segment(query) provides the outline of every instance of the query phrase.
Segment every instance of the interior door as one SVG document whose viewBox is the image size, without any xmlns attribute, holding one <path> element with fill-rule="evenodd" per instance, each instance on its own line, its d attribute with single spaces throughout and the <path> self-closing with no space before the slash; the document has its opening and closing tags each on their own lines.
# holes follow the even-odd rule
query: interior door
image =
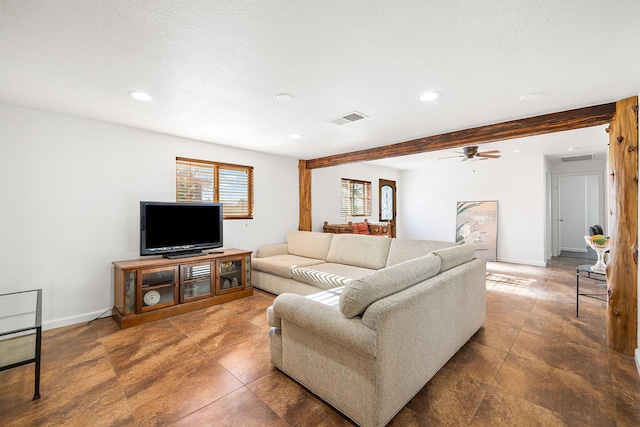
<svg viewBox="0 0 640 427">
<path fill-rule="evenodd" d="M 379 182 L 379 219 L 380 221 L 389 223 L 391 237 L 396 237 L 396 185 L 395 181 L 380 179 Z"/>
<path fill-rule="evenodd" d="M 588 226 L 600 223 L 600 204 L 598 176 L 594 174 L 587 174 L 583 175 L 558 176 L 558 239 L 560 251 L 587 252 L 584 236 L 587 232 Z"/>
</svg>

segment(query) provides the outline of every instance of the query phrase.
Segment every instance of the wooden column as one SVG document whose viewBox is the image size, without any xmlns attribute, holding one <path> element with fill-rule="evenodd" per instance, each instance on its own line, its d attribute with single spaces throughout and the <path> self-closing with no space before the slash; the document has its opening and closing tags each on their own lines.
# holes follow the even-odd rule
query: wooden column
<svg viewBox="0 0 640 427">
<path fill-rule="evenodd" d="M 299 160 L 299 166 L 298 164 L 299 174 L 299 231 L 311 231 L 312 227 L 312 217 L 311 186 L 312 171 L 306 167 L 306 160 Z"/>
<path fill-rule="evenodd" d="M 632 97 L 617 102 L 615 115 L 608 130 L 609 136 L 609 186 L 610 208 L 609 220 L 610 248 L 609 260 L 607 268 L 608 300 L 606 317 L 607 343 L 609 348 L 631 356 L 637 345 L 637 319 L 638 221 L 638 97 Z"/>
</svg>

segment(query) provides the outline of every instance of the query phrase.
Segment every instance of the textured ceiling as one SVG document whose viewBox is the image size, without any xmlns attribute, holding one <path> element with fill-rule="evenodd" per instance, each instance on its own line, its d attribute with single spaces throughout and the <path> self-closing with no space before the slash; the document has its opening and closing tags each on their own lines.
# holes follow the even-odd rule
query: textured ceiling
<svg viewBox="0 0 640 427">
<path fill-rule="evenodd" d="M 374 147 L 465 128 L 619 100 L 637 94 L 640 89 L 640 59 L 639 51 L 640 0 L 509 0 L 301 1 L 186 1 L 164 0 L 109 1 L 83 0 L 0 0 L 0 102 L 121 124 L 211 142 L 305 159 Z M 593 129 L 574 141 L 570 135 L 549 145 L 550 151 L 584 146 L 585 139 L 601 137 L 602 129 Z M 356 110 L 369 117 L 342 127 L 327 121 Z M 146 104 L 127 97 L 130 90 L 143 90 L 155 95 L 155 101 Z M 437 101 L 422 104 L 416 98 L 429 89 L 443 94 Z M 295 95 L 290 102 L 279 102 L 274 95 L 284 92 Z M 537 100 L 522 102 L 519 96 L 534 92 L 542 94 Z M 289 139 L 290 134 L 303 134 L 299 140 Z"/>
</svg>

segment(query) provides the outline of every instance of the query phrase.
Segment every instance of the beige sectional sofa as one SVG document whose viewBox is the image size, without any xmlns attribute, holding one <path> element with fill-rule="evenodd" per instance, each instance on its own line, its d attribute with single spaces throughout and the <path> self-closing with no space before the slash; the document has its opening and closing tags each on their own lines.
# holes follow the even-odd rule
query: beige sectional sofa
<svg viewBox="0 0 640 427">
<path fill-rule="evenodd" d="M 405 239 L 396 239 L 349 234 L 337 234 L 313 232 L 292 231 L 287 234 L 286 243 L 266 246 L 255 251 L 252 260 L 252 283 L 255 287 L 277 295 L 286 292 L 307 295 L 346 284 L 344 280 L 357 278 L 383 268 L 427 254 L 433 250 L 456 245 L 451 242 Z"/>
<path fill-rule="evenodd" d="M 277 367 L 361 426 L 382 426 L 389 422 L 397 413 L 479 329 L 485 321 L 485 261 L 473 258 L 474 246 L 450 243 L 404 239 L 388 239 L 361 235 L 290 232 L 286 244 L 259 249 L 251 263 L 254 286 L 279 295 L 268 310 L 271 361 Z"/>
</svg>

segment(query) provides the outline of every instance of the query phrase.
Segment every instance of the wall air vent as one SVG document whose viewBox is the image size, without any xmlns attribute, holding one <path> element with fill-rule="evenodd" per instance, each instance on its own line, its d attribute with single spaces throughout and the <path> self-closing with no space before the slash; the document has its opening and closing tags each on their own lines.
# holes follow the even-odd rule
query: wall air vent
<svg viewBox="0 0 640 427">
<path fill-rule="evenodd" d="M 565 162 L 581 161 L 588 160 L 593 160 L 595 155 L 593 154 L 587 154 L 583 155 L 578 155 L 574 156 L 560 157 L 560 161 L 564 163 Z"/>
<path fill-rule="evenodd" d="M 354 122 L 362 119 L 367 118 L 367 116 L 361 113 L 357 112 L 354 111 L 341 116 L 331 120 L 329 120 L 329 122 L 340 126 Z"/>
</svg>

